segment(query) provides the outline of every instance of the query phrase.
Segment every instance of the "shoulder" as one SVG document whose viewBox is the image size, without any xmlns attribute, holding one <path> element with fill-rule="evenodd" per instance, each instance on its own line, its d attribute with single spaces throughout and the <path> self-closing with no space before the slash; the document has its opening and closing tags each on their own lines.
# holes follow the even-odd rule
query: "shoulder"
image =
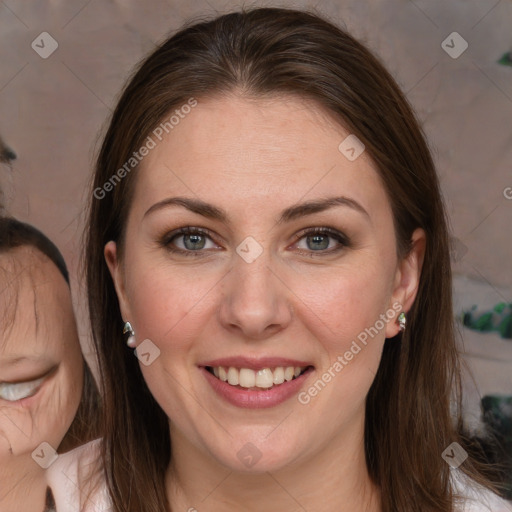
<svg viewBox="0 0 512 512">
<path fill-rule="evenodd" d="M 59 456 L 47 471 L 48 484 L 52 491 L 55 502 L 57 512 L 106 512 L 110 510 L 110 502 L 102 474 L 100 463 L 101 457 L 100 452 L 101 440 L 97 439 Z"/>
<path fill-rule="evenodd" d="M 458 503 L 457 512 L 512 512 L 512 503 L 504 500 L 491 491 L 472 480 L 458 469 L 452 469 L 451 476 L 453 488 L 458 497 Z"/>
</svg>

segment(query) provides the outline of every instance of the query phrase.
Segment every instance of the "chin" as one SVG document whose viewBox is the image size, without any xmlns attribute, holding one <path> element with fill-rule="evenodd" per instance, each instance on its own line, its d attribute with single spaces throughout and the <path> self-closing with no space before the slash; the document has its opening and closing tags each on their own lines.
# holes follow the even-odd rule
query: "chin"
<svg viewBox="0 0 512 512">
<path fill-rule="evenodd" d="M 268 457 L 262 456 L 260 459 L 253 463 L 230 459 L 229 461 L 228 468 L 234 472 L 243 473 L 250 475 L 256 475 L 265 474 L 269 472 L 278 472 L 290 466 L 291 462 L 291 457 L 287 457 L 283 455 L 283 457 L 273 457 L 270 461 Z"/>
<path fill-rule="evenodd" d="M 269 472 L 279 471 L 296 463 L 298 451 L 290 442 L 265 442 L 264 437 L 252 442 L 248 436 L 241 440 L 236 440 L 232 439 L 230 445 L 224 449 L 215 449 L 211 450 L 217 461 L 231 470 L 237 472 L 257 475 Z"/>
</svg>

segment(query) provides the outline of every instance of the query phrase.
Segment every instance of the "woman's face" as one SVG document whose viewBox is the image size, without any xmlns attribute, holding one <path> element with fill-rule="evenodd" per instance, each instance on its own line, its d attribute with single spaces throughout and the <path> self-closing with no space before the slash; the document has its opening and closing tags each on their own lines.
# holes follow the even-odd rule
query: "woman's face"
<svg viewBox="0 0 512 512">
<path fill-rule="evenodd" d="M 313 457 L 339 435 L 361 440 L 365 399 L 377 371 L 385 338 L 398 334 L 397 311 L 408 310 L 414 298 L 421 259 L 416 248 L 408 259 L 398 263 L 391 207 L 372 161 L 364 151 L 357 159 L 357 148 L 348 140 L 338 148 L 349 134 L 322 113 L 315 103 L 292 97 L 250 100 L 234 97 L 203 100 L 160 140 L 141 163 L 130 208 L 122 257 L 118 260 L 114 241 L 106 245 L 105 255 L 115 281 L 123 317 L 135 330 L 143 375 L 154 397 L 169 417 L 174 453 L 187 446 L 235 470 L 269 471 Z M 251 390 L 257 382 L 264 387 L 288 377 L 295 366 L 309 368 L 297 380 Z M 228 373 L 228 384 L 211 374 L 205 367 L 223 367 Z"/>
<path fill-rule="evenodd" d="M 72 422 L 81 398 L 83 362 L 69 288 L 56 266 L 46 256 L 29 247 L 22 247 L 0 255 L 0 317 L 2 324 L 0 335 L 0 467 L 8 467 L 23 459 L 36 468 L 34 461 L 40 460 L 42 468 L 51 462 L 52 451 L 47 448 L 37 452 L 31 460 L 31 453 L 44 442 L 56 450 Z"/>
</svg>

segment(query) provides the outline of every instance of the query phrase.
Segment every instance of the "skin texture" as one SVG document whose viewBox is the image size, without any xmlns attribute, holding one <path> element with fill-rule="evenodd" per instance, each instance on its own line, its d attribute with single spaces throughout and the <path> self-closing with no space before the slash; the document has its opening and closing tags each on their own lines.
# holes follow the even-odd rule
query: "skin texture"
<svg viewBox="0 0 512 512">
<path fill-rule="evenodd" d="M 43 441 L 57 449 L 70 426 L 77 410 L 81 396 L 83 363 L 69 287 L 57 268 L 47 257 L 30 247 L 22 247 L 0 255 L 0 317 L 3 325 L 0 334 L 0 382 L 24 382 L 47 376 L 34 396 L 11 402 L 0 397 L 0 480 L 2 484 L 0 495 L 0 510 L 38 511 L 43 509 L 46 485 L 44 469 L 36 463 L 31 454 Z M 13 362 L 12 358 L 30 358 Z M 47 448 L 43 453 L 48 456 L 49 452 Z"/>
<path fill-rule="evenodd" d="M 385 338 L 400 332 L 394 318 L 306 405 L 294 397 L 270 409 L 242 410 L 219 399 L 198 369 L 200 361 L 236 355 L 291 357 L 311 363 L 315 368 L 304 389 L 311 385 L 348 350 L 359 333 L 374 324 L 395 303 L 408 312 L 416 294 L 424 251 L 424 232 L 418 229 L 413 235 L 414 249 L 404 261 L 397 260 L 391 207 L 377 172 L 366 152 L 351 163 L 337 148 L 348 133 L 311 101 L 293 97 L 248 99 L 236 94 L 203 100 L 146 157 L 137 173 L 136 189 L 129 211 L 124 249 L 120 258 L 114 241 L 105 246 L 105 256 L 115 283 L 123 318 L 132 322 L 138 344 L 149 338 L 162 352 L 150 366 L 140 365 L 149 388 L 169 418 L 173 458 L 166 476 L 172 510 L 287 510 L 330 511 L 379 510 L 379 491 L 369 481 L 363 447 L 365 398 L 377 371 Z M 358 202 L 368 215 L 344 205 L 280 224 L 276 222 L 282 210 L 299 202 L 342 195 Z M 152 205 L 172 196 L 199 198 L 227 211 L 228 224 L 207 218 L 175 205 L 144 214 Z M 187 226 L 204 228 L 212 232 L 197 257 L 171 253 L 168 247 L 186 250 L 195 241 L 180 234 L 166 245 L 159 241 L 176 229 Z M 300 234 L 303 229 L 329 226 L 351 239 L 346 247 L 331 237 L 316 244 Z M 264 251 L 253 263 L 246 263 L 235 250 L 247 236 L 253 237 Z M 262 453 L 259 461 L 249 469 L 236 455 L 249 441 Z"/>
</svg>

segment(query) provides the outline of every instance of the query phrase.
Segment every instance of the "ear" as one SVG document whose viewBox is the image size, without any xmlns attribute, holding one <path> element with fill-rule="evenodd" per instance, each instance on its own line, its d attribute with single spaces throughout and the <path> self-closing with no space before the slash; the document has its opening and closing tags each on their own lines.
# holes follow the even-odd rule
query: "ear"
<svg viewBox="0 0 512 512">
<path fill-rule="evenodd" d="M 387 322 L 386 331 L 386 338 L 392 338 L 400 332 L 399 326 L 396 322 L 397 315 L 402 311 L 406 313 L 410 310 L 418 292 L 419 283 L 424 259 L 426 243 L 426 235 L 423 229 L 417 228 L 413 233 L 411 237 L 412 247 L 409 253 L 398 263 L 395 275 L 394 289 L 390 301 L 389 307 L 397 312 L 394 321 Z M 400 305 L 397 311 L 398 304 Z"/>
<path fill-rule="evenodd" d="M 112 278 L 113 280 L 119 304 L 122 317 L 125 322 L 131 318 L 130 310 L 127 299 L 124 278 L 123 267 L 119 260 L 117 252 L 117 244 L 113 241 L 109 241 L 104 248 L 104 256 Z"/>
</svg>

